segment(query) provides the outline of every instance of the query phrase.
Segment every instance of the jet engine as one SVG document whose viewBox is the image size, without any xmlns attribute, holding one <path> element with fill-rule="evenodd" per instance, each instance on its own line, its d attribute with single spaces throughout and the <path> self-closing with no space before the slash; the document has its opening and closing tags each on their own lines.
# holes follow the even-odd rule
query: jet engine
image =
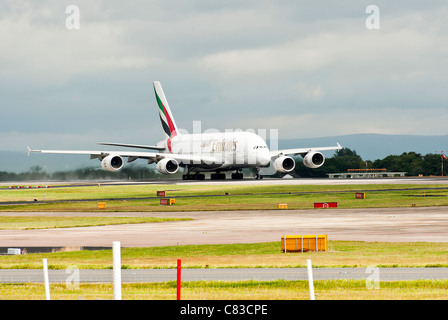
<svg viewBox="0 0 448 320">
<path fill-rule="evenodd" d="M 177 172 L 179 167 L 179 165 L 177 161 L 174 159 L 166 158 L 164 159 L 159 161 L 156 166 L 157 170 L 161 173 L 166 174 L 173 174 Z"/>
<path fill-rule="evenodd" d="M 101 162 L 101 165 L 104 170 L 111 171 L 118 171 L 123 167 L 124 163 L 123 159 L 121 156 L 117 155 L 108 155 L 108 156 L 104 158 Z"/>
<path fill-rule="evenodd" d="M 323 154 L 319 152 L 308 152 L 303 159 L 303 163 L 306 167 L 311 168 L 318 168 L 324 164 L 325 158 Z"/>
<path fill-rule="evenodd" d="M 287 173 L 292 171 L 295 167 L 295 162 L 293 158 L 288 156 L 280 156 L 274 161 L 273 165 L 275 169 L 276 170 L 282 173 Z"/>
</svg>

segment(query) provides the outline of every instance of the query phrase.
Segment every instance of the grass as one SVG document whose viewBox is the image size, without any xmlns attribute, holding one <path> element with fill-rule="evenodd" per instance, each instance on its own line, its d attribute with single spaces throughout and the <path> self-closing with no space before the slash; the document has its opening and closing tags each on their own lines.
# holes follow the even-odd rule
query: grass
<svg viewBox="0 0 448 320">
<path fill-rule="evenodd" d="M 0 212 L 17 211 L 66 211 L 83 212 L 88 211 L 115 212 L 138 211 L 142 212 L 167 211 L 237 210 L 256 210 L 277 209 L 278 203 L 287 203 L 289 209 L 308 209 L 313 208 L 315 202 L 338 202 L 338 208 L 370 208 L 393 207 L 430 206 L 448 206 L 448 187 L 444 185 L 386 185 L 346 185 L 324 186 L 290 185 L 226 185 L 187 185 L 183 186 L 169 185 L 147 185 L 74 187 L 42 189 L 0 189 Z M 176 204 L 172 206 L 160 206 L 156 193 L 157 190 L 167 190 L 167 197 L 176 198 Z M 106 209 L 96 209 L 96 201 L 107 201 Z M 366 199 L 359 200 L 355 198 L 355 192 L 366 192 Z M 30 202 L 25 204 L 6 204 L 14 201 L 25 201 Z M 77 201 L 75 206 L 71 201 Z M 224 194 L 230 193 L 230 197 Z"/>
<path fill-rule="evenodd" d="M 151 223 L 156 223 L 176 221 L 181 221 L 192 220 L 188 218 L 165 218 L 143 217 L 66 217 L 44 216 L 32 216 L 28 217 L 14 216 L 0 216 L 0 230 L 27 230 L 38 229 L 63 228 L 98 226 L 124 224 Z"/>
<path fill-rule="evenodd" d="M 134 268 L 138 269 L 153 268 L 176 268 L 177 259 L 181 257 L 183 268 L 236 268 L 240 267 L 259 268 L 286 267 L 306 267 L 306 259 L 311 259 L 314 267 L 357 267 L 364 268 L 368 266 L 389 267 L 448 267 L 448 243 L 428 243 L 424 242 L 408 243 L 390 243 L 347 241 L 329 241 L 328 252 L 283 253 L 280 250 L 281 245 L 280 241 L 267 243 L 239 244 L 193 245 L 162 247 L 138 248 L 121 248 L 121 261 L 124 268 Z M 47 258 L 50 269 L 66 269 L 75 265 L 80 269 L 107 269 L 112 267 L 112 250 L 106 250 L 92 251 L 85 251 L 61 252 L 15 256 L 0 256 L 0 269 L 42 269 L 42 258 Z"/>
<path fill-rule="evenodd" d="M 313 203 L 336 201 L 339 208 L 369 208 L 425 206 L 448 206 L 448 188 L 444 185 L 371 185 L 311 186 L 307 185 L 251 186 L 226 184 L 222 185 L 176 185 L 114 186 L 8 190 L 0 187 L 0 202 L 30 201 L 24 205 L 0 204 L 0 228 L 5 229 L 68 227 L 123 223 L 144 223 L 153 222 L 153 218 L 69 217 L 11 217 L 6 214 L 11 211 L 27 212 L 38 211 L 109 212 L 152 211 L 253 210 L 277 209 L 277 203 L 287 203 L 289 209 L 308 209 L 313 207 Z M 314 267 L 448 267 L 448 243 L 388 243 L 345 241 L 329 241 L 328 252 L 281 253 L 279 241 L 270 243 L 184 246 L 144 248 L 122 248 L 122 268 L 175 268 L 177 258 L 182 258 L 182 268 L 271 267 L 305 267 L 307 259 L 312 259 Z M 404 281 L 381 282 L 379 290 L 367 289 L 365 281 L 349 280 L 315 281 L 316 299 L 376 299 L 447 299 L 448 280 Z M 209 281 L 205 282 L 188 282 L 183 284 L 182 299 L 257 300 L 262 299 L 308 299 L 308 283 L 304 281 L 244 281 L 238 282 Z M 0 256 L 0 269 L 42 269 L 42 258 L 48 258 L 49 269 L 66 269 L 75 266 L 81 269 L 112 269 L 112 250 L 90 251 L 61 252 L 15 256 Z M 51 284 L 52 299 L 112 299 L 113 284 L 81 284 L 76 289 L 63 284 Z M 123 284 L 123 299 L 146 299 L 175 300 L 175 282 L 153 283 Z M 45 297 L 43 284 L 0 284 L 0 299 L 41 299 Z M 157 190 L 168 190 L 168 197 L 176 198 L 176 206 L 159 206 L 159 200 L 155 196 Z M 96 209 L 96 201 L 107 201 L 107 209 Z M 355 199 L 354 192 L 366 192 L 366 200 Z M 68 201 L 44 203 L 44 201 Z M 224 193 L 231 193 L 230 198 Z"/>
<path fill-rule="evenodd" d="M 384 281 L 380 283 L 379 289 L 368 289 L 365 280 L 320 280 L 314 282 L 314 287 L 316 300 L 424 300 L 447 299 L 448 280 Z M 181 298 L 184 300 L 309 300 L 308 281 L 285 281 L 279 280 L 277 281 L 244 281 L 238 282 L 212 281 L 182 282 Z M 52 284 L 50 286 L 52 300 L 63 300 L 94 299 L 111 300 L 113 296 L 113 284 L 80 284 L 76 286 L 64 284 Z M 176 300 L 176 282 L 171 281 L 158 283 L 142 283 L 122 284 L 122 300 Z M 0 284 L 0 299 L 41 300 L 45 298 L 44 284 Z"/>
</svg>

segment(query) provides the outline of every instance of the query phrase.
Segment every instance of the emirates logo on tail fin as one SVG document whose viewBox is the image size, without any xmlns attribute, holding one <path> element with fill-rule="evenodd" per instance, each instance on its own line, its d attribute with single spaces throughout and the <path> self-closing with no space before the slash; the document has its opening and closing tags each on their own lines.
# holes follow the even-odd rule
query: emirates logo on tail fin
<svg viewBox="0 0 448 320">
<path fill-rule="evenodd" d="M 156 81 L 154 83 L 154 88 L 157 104 L 158 104 L 160 120 L 161 120 L 162 127 L 165 133 L 169 138 L 174 138 L 177 134 L 177 127 L 172 116 L 171 112 L 160 82 Z"/>
</svg>

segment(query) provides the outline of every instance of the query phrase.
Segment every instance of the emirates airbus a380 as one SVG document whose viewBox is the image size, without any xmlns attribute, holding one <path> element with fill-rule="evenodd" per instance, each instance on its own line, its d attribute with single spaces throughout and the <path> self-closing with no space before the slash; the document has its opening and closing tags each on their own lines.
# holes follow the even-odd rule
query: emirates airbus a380
<svg viewBox="0 0 448 320">
<path fill-rule="evenodd" d="M 155 152 L 117 151 L 52 150 L 31 150 L 28 146 L 28 153 L 33 152 L 61 154 L 71 154 L 90 155 L 91 159 L 99 159 L 103 169 L 110 171 L 119 171 L 124 165 L 123 158 L 127 158 L 127 162 L 131 162 L 137 159 L 146 159 L 148 164 L 156 163 L 156 167 L 159 172 L 168 175 L 176 173 L 181 166 L 187 172 L 182 176 L 184 180 L 203 180 L 206 176 L 201 172 L 213 172 L 210 179 L 225 179 L 225 171 L 236 171 L 231 175 L 232 179 L 243 179 L 242 168 L 257 168 L 256 178 L 261 180 L 260 169 L 272 163 L 274 170 L 284 173 L 291 172 L 295 167 L 295 161 L 291 156 L 301 155 L 305 166 L 311 168 L 317 168 L 323 165 L 325 158 L 320 151 L 329 150 L 338 150 L 342 148 L 339 144 L 333 147 L 309 148 L 301 148 L 270 151 L 265 140 L 257 134 L 249 132 L 228 132 L 181 134 L 179 132 L 160 83 L 156 80 L 153 84 L 161 123 L 166 138 L 155 145 L 140 145 L 116 143 L 98 143 L 104 145 L 151 150 Z"/>
</svg>

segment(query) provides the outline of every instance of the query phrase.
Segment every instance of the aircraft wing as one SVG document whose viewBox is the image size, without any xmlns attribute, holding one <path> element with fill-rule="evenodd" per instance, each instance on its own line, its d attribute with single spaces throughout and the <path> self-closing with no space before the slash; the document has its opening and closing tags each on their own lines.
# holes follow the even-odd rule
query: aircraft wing
<svg viewBox="0 0 448 320">
<path fill-rule="evenodd" d="M 158 146 L 140 145 L 129 144 L 115 143 L 108 143 L 102 142 L 97 144 L 102 145 L 114 146 L 125 147 L 135 148 L 148 149 L 157 150 L 161 151 L 167 149 L 163 146 Z"/>
<path fill-rule="evenodd" d="M 334 150 L 338 150 L 342 149 L 342 146 L 338 143 L 337 142 L 337 146 L 329 147 L 322 147 L 302 148 L 284 149 L 280 150 L 270 151 L 271 158 L 276 157 L 280 155 L 290 155 L 295 156 L 299 155 L 303 156 L 312 151 L 323 151 Z"/>
<path fill-rule="evenodd" d="M 163 153 L 147 152 L 118 151 L 99 151 L 77 150 L 33 150 L 28 147 L 28 155 L 32 152 L 44 153 L 51 154 L 61 154 L 84 155 L 90 155 L 90 159 L 94 159 L 97 158 L 101 160 L 110 155 L 117 155 L 123 157 L 127 157 L 129 163 L 137 159 L 146 159 L 150 160 L 149 163 L 156 162 L 165 158 L 175 159 L 180 163 L 184 163 L 188 164 L 192 163 L 196 164 L 203 163 L 221 163 L 223 160 L 216 157 L 196 155 Z"/>
</svg>

